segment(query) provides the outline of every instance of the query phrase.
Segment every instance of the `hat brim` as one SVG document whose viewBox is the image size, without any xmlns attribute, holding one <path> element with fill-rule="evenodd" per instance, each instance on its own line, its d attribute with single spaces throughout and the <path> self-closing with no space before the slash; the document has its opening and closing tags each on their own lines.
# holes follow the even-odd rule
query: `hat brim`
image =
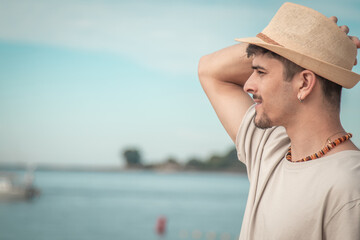
<svg viewBox="0 0 360 240">
<path fill-rule="evenodd" d="M 252 37 L 248 38 L 244 38 L 234 39 L 237 41 L 256 45 L 264 48 L 276 53 L 281 56 L 291 61 L 304 68 L 312 71 L 315 73 L 348 89 L 354 87 L 358 83 L 360 79 L 360 75 L 347 69 L 337 66 L 309 56 L 303 54 L 281 46 L 268 43 L 256 37 Z"/>
</svg>

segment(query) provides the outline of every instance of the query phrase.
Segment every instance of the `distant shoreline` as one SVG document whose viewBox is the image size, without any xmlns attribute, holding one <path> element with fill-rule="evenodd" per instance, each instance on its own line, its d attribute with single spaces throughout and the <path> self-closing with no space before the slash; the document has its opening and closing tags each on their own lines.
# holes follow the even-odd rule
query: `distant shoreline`
<svg viewBox="0 0 360 240">
<path fill-rule="evenodd" d="M 102 172 L 106 173 L 115 172 L 147 172 L 172 173 L 214 173 L 247 174 L 237 169 L 188 169 L 184 167 L 176 169 L 172 168 L 164 168 L 156 166 L 131 167 L 111 166 L 72 166 L 38 165 L 31 165 L 32 168 L 35 168 L 35 171 L 46 171 L 79 172 Z M 0 163 L 0 173 L 4 171 L 25 171 L 29 168 L 27 164 L 18 164 Z"/>
</svg>

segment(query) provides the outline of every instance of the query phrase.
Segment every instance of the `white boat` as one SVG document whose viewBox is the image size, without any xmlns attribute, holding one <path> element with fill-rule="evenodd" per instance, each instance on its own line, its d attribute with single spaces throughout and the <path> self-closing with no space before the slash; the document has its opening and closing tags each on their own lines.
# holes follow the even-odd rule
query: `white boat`
<svg viewBox="0 0 360 240">
<path fill-rule="evenodd" d="M 30 200 L 39 195 L 41 191 L 33 185 L 33 176 L 32 171 L 30 172 L 28 171 L 24 176 L 23 181 L 20 181 L 18 175 L 14 173 L 5 172 L 1 173 L 0 171 L 0 201 L 4 201 L 25 200 Z"/>
</svg>

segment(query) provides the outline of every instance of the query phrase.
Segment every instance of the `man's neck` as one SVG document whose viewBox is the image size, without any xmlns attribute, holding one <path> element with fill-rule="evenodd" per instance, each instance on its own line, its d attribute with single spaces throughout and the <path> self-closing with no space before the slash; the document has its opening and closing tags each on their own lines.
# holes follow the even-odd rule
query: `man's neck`
<svg viewBox="0 0 360 240">
<path fill-rule="evenodd" d="M 338 113 L 334 112 L 307 112 L 306 116 L 311 116 L 307 118 L 298 119 L 288 126 L 285 126 L 288 135 L 291 140 L 292 156 L 293 161 L 299 160 L 306 157 L 316 153 L 326 146 L 328 138 L 332 141 L 346 134 L 346 132 L 343 128 L 340 121 L 340 117 Z M 326 154 L 330 155 L 340 151 L 347 150 L 357 150 L 356 146 L 350 141 L 348 141 L 336 147 Z"/>
</svg>

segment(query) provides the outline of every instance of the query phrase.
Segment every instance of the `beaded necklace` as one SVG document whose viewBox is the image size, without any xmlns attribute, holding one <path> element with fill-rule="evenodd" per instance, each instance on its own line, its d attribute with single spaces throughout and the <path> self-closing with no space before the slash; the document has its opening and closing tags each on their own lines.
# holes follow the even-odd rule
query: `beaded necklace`
<svg viewBox="0 0 360 240">
<path fill-rule="evenodd" d="M 328 141 L 330 142 L 322 149 L 318 152 L 306 157 L 296 161 L 292 161 L 291 150 L 291 145 L 286 155 L 286 159 L 291 162 L 303 162 L 313 160 L 319 158 L 323 156 L 332 149 L 338 145 L 344 142 L 352 137 L 352 135 L 351 133 L 347 133 L 347 134 L 339 138 L 332 142 Z"/>
</svg>

